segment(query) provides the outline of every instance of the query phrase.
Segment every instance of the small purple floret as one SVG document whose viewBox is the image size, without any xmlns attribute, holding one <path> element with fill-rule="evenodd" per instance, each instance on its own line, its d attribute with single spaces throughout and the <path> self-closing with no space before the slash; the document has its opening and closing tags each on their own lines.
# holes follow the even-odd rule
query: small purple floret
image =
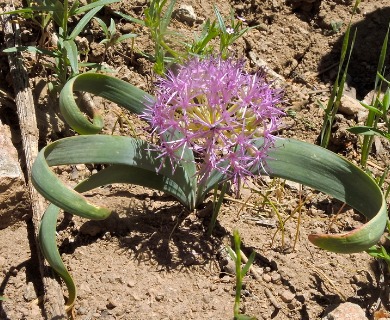
<svg viewBox="0 0 390 320">
<path fill-rule="evenodd" d="M 160 78 L 157 86 L 156 101 L 147 108 L 144 117 L 151 125 L 153 131 L 159 135 L 161 141 L 159 148 L 163 157 L 167 157 L 177 163 L 182 160 L 182 148 L 189 148 L 194 151 L 199 167 L 199 179 L 206 179 L 212 170 L 216 169 L 224 173 L 238 187 L 240 181 L 251 175 L 251 169 L 257 166 L 264 167 L 268 149 L 272 146 L 275 138 L 272 133 L 278 129 L 279 121 L 284 112 L 278 107 L 281 102 L 281 91 L 273 88 L 267 82 L 263 73 L 249 74 L 244 71 L 244 61 L 231 59 L 224 60 L 218 57 L 210 57 L 204 60 L 194 59 L 178 70 L 177 75 L 170 71 L 165 78 Z M 264 139 L 260 147 L 254 144 L 258 139 Z"/>
</svg>

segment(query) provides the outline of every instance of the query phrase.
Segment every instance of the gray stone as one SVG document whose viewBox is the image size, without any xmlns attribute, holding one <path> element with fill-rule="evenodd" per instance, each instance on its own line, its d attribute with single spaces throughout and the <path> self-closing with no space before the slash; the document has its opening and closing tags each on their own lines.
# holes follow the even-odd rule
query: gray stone
<svg viewBox="0 0 390 320">
<path fill-rule="evenodd" d="M 192 26 L 197 19 L 194 9 L 191 5 L 185 5 L 183 4 L 177 9 L 173 12 L 173 17 L 179 21 L 184 23 L 190 26 Z"/>
<path fill-rule="evenodd" d="M 341 98 L 339 109 L 339 112 L 345 115 L 355 115 L 362 111 L 364 111 L 368 112 L 367 109 L 362 106 L 359 101 L 348 95 L 343 94 Z"/>
<path fill-rule="evenodd" d="M 293 293 L 289 290 L 285 290 L 283 291 L 279 294 L 282 301 L 286 303 L 290 303 L 295 297 L 295 294 Z"/>
<path fill-rule="evenodd" d="M 3 229 L 27 217 L 27 214 L 30 214 L 30 207 L 28 197 L 28 193 L 23 174 L 19 164 L 17 152 L 11 141 L 11 133 L 9 128 L 0 122 L 0 229 Z"/>
<path fill-rule="evenodd" d="M 365 312 L 359 305 L 348 302 L 346 302 L 341 304 L 336 308 L 330 312 L 324 317 L 323 316 L 322 320 L 368 320 L 368 319 L 365 314 Z"/>
<path fill-rule="evenodd" d="M 24 295 L 24 299 L 29 302 L 32 301 L 37 298 L 37 297 L 34 286 L 32 282 L 28 282 L 27 287 L 25 289 Z"/>
</svg>

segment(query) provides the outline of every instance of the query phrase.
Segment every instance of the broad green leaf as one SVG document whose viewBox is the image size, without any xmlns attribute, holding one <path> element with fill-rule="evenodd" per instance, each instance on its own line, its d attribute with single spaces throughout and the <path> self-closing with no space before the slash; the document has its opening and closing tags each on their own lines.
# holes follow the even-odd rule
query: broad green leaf
<svg viewBox="0 0 390 320">
<path fill-rule="evenodd" d="M 145 104 L 153 102 L 153 97 L 136 87 L 126 82 L 113 77 L 101 74 L 89 73 L 84 73 L 70 79 L 66 84 L 61 92 L 59 100 L 61 113 L 69 125 L 76 131 L 81 134 L 92 134 L 97 133 L 103 128 L 103 119 L 97 111 L 93 116 L 93 123 L 90 122 L 79 109 L 73 95 L 73 91 L 85 91 L 100 96 L 118 104 L 123 107 L 137 114 L 141 114 L 144 110 Z"/>
<path fill-rule="evenodd" d="M 364 215 L 369 221 L 360 228 L 341 235 L 310 235 L 309 240 L 319 247 L 333 252 L 348 253 L 364 251 L 377 243 L 384 231 L 387 219 L 387 212 L 385 199 L 380 189 L 374 180 L 361 170 L 350 162 L 334 153 L 316 145 L 292 139 L 279 138 L 275 142 L 275 147 L 270 150 L 266 162 L 252 169 L 254 174 L 260 173 L 297 182 L 323 192 L 349 205 Z M 202 193 L 197 195 L 197 204 L 204 198 L 204 194 L 210 191 L 213 185 L 223 181 L 227 178 L 217 170 L 213 170 Z M 257 142 L 261 145 L 262 141 Z"/>
<path fill-rule="evenodd" d="M 368 221 L 358 229 L 342 234 L 328 234 L 310 235 L 309 240 L 317 246 L 330 251 L 342 253 L 352 253 L 366 250 L 378 242 L 384 231 L 387 221 L 387 211 L 385 198 L 375 181 L 360 169 L 345 159 L 321 147 L 304 142 L 291 139 L 277 139 L 274 148 L 269 152 L 267 161 L 264 168 L 269 175 L 297 182 L 323 192 L 347 204 L 364 215 Z"/>
<path fill-rule="evenodd" d="M 37 190 L 49 200 L 58 205 L 65 210 L 86 218 L 98 220 L 107 218 L 112 212 L 108 209 L 91 204 L 78 192 L 84 192 L 105 184 L 118 183 L 131 183 L 163 191 L 175 197 L 185 206 L 192 210 L 194 205 L 195 189 L 193 185 L 193 176 L 189 176 L 182 167 L 177 168 L 173 174 L 168 160 L 157 175 L 156 170 L 161 164 L 161 160 L 153 150 L 152 146 L 143 141 L 126 137 L 92 135 L 94 136 L 80 136 L 62 139 L 51 144 L 41 150 L 33 166 L 32 173 L 32 181 Z M 39 239 L 43 254 L 49 263 L 64 281 L 70 294 L 67 303 L 68 310 L 72 307 L 76 298 L 76 288 L 74 282 L 62 261 L 56 245 L 56 224 L 60 208 L 51 203 L 42 219 L 39 234 Z M 65 164 L 92 163 L 115 163 L 80 183 L 73 191 L 65 185 L 54 175 L 49 166 Z"/>
<path fill-rule="evenodd" d="M 123 173 L 122 179 L 118 174 L 118 169 L 110 169 L 109 172 L 120 179 L 131 180 L 149 187 L 167 192 L 173 195 L 192 211 L 194 204 L 195 190 L 193 186 L 193 177 L 188 175 L 182 167 L 178 167 L 173 174 L 168 158 L 164 164 L 156 151 L 152 151 L 154 146 L 144 141 L 128 137 L 97 135 L 91 136 L 78 136 L 59 140 L 50 144 L 40 152 L 33 166 L 32 181 L 37 190 L 50 201 L 68 212 L 92 219 L 105 219 L 110 213 L 109 209 L 94 206 L 78 193 L 68 189 L 54 174 L 48 166 L 66 164 L 89 163 L 113 164 L 130 166 L 141 169 L 140 174 L 149 171 L 147 180 L 143 182 L 141 178 L 130 176 L 135 172 Z M 101 174 L 100 179 L 104 179 L 103 184 L 110 183 Z M 97 178 L 90 178 L 95 184 Z M 156 169 L 161 168 L 157 175 Z"/>
<path fill-rule="evenodd" d="M 75 284 L 72 278 L 62 260 L 57 247 L 56 238 L 57 219 L 60 212 L 60 208 L 56 207 L 54 204 L 50 204 L 43 216 L 40 224 L 39 233 L 38 237 L 40 246 L 43 254 L 49 264 L 58 274 L 62 278 L 66 285 L 68 290 L 69 295 L 66 304 L 66 310 L 69 311 L 74 304 L 77 295 L 76 288 Z"/>
</svg>

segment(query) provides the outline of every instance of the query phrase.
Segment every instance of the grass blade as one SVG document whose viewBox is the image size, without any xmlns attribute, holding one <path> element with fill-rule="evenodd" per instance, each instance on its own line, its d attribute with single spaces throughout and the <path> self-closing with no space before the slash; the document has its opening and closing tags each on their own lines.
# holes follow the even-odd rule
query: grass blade
<svg viewBox="0 0 390 320">
<path fill-rule="evenodd" d="M 96 6 L 82 17 L 76 26 L 73 30 L 69 37 L 69 39 L 73 40 L 82 32 L 85 27 L 89 22 L 96 14 L 99 11 L 104 7 L 102 6 Z"/>
</svg>

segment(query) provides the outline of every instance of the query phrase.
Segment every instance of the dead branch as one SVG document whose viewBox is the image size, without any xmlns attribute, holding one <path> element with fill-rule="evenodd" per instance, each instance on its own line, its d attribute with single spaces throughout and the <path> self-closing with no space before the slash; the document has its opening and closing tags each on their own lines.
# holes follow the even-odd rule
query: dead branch
<svg viewBox="0 0 390 320">
<path fill-rule="evenodd" d="M 52 269 L 49 268 L 40 252 L 37 238 L 39 225 L 42 215 L 45 209 L 45 204 L 43 199 L 38 193 L 33 186 L 30 178 L 32 165 L 38 153 L 38 143 L 39 133 L 37 125 L 34 102 L 31 90 L 29 84 L 28 76 L 23 64 L 20 53 L 8 54 L 11 77 L 12 76 L 15 95 L 15 100 L 20 127 L 28 180 L 28 188 L 31 200 L 33 216 L 32 220 L 34 227 L 37 251 L 38 252 L 39 266 L 42 278 L 45 293 L 44 302 L 44 311 L 48 319 L 67 319 L 64 307 L 64 300 L 61 287 L 54 275 Z M 18 45 L 20 41 L 20 32 L 18 24 L 8 15 L 2 15 L 0 18 L 3 26 L 5 42 L 7 47 L 13 47 Z M 5 12 L 15 10 L 13 6 L 10 5 L 5 8 Z"/>
</svg>

